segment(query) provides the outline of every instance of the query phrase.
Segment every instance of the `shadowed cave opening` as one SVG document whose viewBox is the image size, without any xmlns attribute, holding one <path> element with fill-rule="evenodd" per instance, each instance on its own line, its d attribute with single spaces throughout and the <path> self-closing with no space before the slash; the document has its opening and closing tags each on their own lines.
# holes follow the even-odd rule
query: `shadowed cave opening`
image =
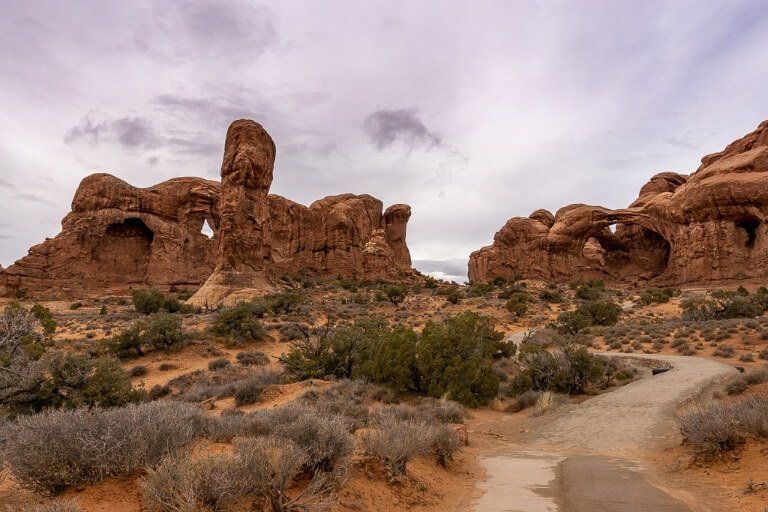
<svg viewBox="0 0 768 512">
<path fill-rule="evenodd" d="M 741 220 L 735 222 L 735 226 L 739 229 L 742 230 L 745 236 L 744 246 L 748 248 L 753 248 L 757 238 L 757 231 L 760 225 L 760 220 L 755 218 L 750 218 Z"/>
<path fill-rule="evenodd" d="M 668 265 L 671 252 L 671 246 L 665 238 L 655 231 L 631 222 L 618 222 L 613 224 L 602 233 L 593 238 L 603 250 L 604 270 L 615 277 L 630 276 L 640 274 L 648 278 L 654 277 L 665 271 Z"/>
<path fill-rule="evenodd" d="M 154 233 L 140 218 L 127 218 L 122 222 L 110 224 L 93 250 L 93 263 L 96 267 L 95 272 L 109 280 L 122 280 L 133 283 L 146 281 L 148 264 L 151 256 L 151 250 L 154 237 Z"/>
</svg>

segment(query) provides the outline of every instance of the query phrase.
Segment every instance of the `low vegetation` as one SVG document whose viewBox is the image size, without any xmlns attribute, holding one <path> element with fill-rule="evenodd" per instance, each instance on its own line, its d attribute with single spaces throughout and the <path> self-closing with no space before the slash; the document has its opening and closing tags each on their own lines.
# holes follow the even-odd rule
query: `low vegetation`
<svg viewBox="0 0 768 512">
<path fill-rule="evenodd" d="M 181 348 L 189 339 L 182 327 L 182 319 L 178 314 L 162 313 L 157 313 L 144 320 L 135 321 L 127 330 L 103 341 L 102 347 L 105 352 L 121 359 L 133 359 L 155 350 L 172 350 Z"/>
<path fill-rule="evenodd" d="M 679 419 L 680 428 L 686 444 L 691 447 L 696 457 L 700 459 L 709 459 L 722 456 L 725 452 L 732 451 L 744 443 L 747 437 L 768 438 L 768 396 L 762 395 L 749 395 L 727 402 L 715 401 L 705 405 L 700 405 L 682 414 Z"/>
<path fill-rule="evenodd" d="M 435 397 L 446 397 L 471 406 L 486 403 L 497 394 L 498 382 L 491 369 L 492 358 L 499 352 L 506 353 L 510 348 L 501 342 L 501 334 L 495 331 L 490 319 L 474 313 L 465 313 L 439 323 L 429 322 L 419 335 L 411 329 L 399 326 L 390 327 L 381 319 L 360 319 L 351 326 L 333 329 L 329 326 L 312 329 L 303 327 L 301 338 L 291 343 L 291 350 L 280 358 L 289 376 L 297 379 L 318 378 L 331 375 L 340 378 L 358 378 L 400 390 L 415 391 Z"/>
</svg>

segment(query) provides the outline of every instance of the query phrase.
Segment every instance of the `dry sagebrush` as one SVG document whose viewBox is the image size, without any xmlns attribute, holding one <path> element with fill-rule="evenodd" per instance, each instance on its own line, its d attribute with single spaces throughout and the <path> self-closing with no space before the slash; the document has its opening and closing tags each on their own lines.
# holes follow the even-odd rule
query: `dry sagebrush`
<svg viewBox="0 0 768 512">
<path fill-rule="evenodd" d="M 57 410 L 20 418 L 8 425 L 4 450 L 7 465 L 17 482 L 26 488 L 45 493 L 56 493 L 72 485 L 96 481 L 108 476 L 128 474 L 138 469 L 158 463 L 164 456 L 174 453 L 203 434 L 207 420 L 203 412 L 196 407 L 186 404 L 165 402 L 161 403 L 148 403 L 111 409 L 91 409 Z"/>
</svg>

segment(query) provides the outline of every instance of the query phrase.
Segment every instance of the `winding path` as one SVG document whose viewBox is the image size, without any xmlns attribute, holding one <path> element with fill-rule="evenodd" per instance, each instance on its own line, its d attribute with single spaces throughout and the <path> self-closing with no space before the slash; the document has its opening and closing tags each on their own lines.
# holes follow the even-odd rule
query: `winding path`
<svg viewBox="0 0 768 512">
<path fill-rule="evenodd" d="M 642 379 L 574 406 L 557 419 L 535 431 L 523 446 L 509 446 L 499 453 L 480 457 L 488 477 L 480 486 L 484 493 L 475 504 L 475 512 L 688 512 L 688 506 L 648 481 L 647 472 L 642 463 L 643 455 L 655 450 L 679 444 L 680 437 L 674 422 L 674 410 L 677 405 L 695 396 L 714 381 L 737 371 L 731 366 L 696 357 L 678 356 L 637 355 L 631 356 L 667 362 L 672 365 L 671 371 Z"/>
</svg>

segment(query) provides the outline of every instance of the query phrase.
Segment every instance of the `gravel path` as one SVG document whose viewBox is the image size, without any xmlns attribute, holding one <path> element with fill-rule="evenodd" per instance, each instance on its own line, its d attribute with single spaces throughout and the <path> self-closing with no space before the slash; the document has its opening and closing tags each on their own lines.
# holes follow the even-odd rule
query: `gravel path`
<svg viewBox="0 0 768 512">
<path fill-rule="evenodd" d="M 677 405 L 695 396 L 714 381 L 737 372 L 733 367 L 713 361 L 688 356 L 632 355 L 671 364 L 673 369 L 656 376 L 650 376 L 573 406 L 555 420 L 532 433 L 524 449 L 514 447 L 480 458 L 489 478 L 479 485 L 485 492 L 475 505 L 476 512 L 577 512 L 588 511 L 615 512 L 644 511 L 682 512 L 692 510 L 648 482 L 644 475 L 643 454 L 651 450 L 679 444 L 680 437 L 674 421 L 674 410 Z"/>
</svg>

